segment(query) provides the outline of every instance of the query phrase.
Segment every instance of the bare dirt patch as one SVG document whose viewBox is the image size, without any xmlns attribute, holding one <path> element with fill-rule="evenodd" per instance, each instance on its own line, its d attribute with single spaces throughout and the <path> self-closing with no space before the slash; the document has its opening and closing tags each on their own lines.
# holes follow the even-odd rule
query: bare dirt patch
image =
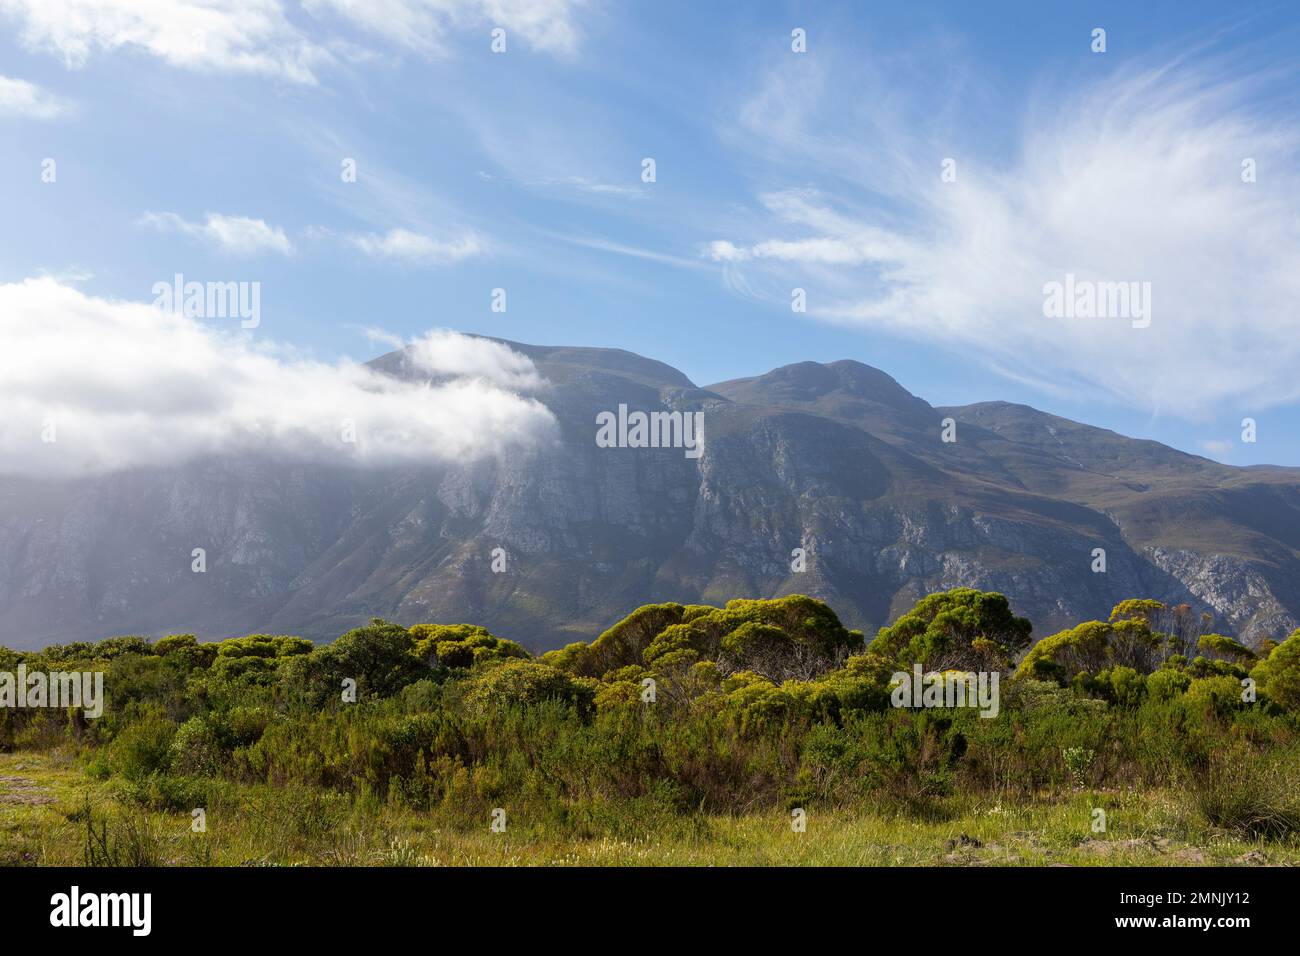
<svg viewBox="0 0 1300 956">
<path fill-rule="evenodd" d="M 55 803 L 54 798 L 46 788 L 42 787 L 23 777 L 8 775 L 0 775 L 0 804 L 23 805 L 41 805 Z"/>
</svg>

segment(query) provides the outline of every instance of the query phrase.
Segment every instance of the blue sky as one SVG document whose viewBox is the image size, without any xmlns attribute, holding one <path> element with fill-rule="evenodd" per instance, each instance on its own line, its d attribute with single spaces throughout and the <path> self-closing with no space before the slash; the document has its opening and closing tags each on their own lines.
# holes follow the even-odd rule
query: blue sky
<svg viewBox="0 0 1300 956">
<path fill-rule="evenodd" d="M 150 301 L 153 284 L 182 272 L 188 279 L 261 282 L 261 325 L 245 333 L 326 361 L 368 358 L 385 350 L 364 328 L 408 339 L 439 327 L 535 343 L 620 347 L 671 363 L 702 385 L 802 360 L 856 359 L 881 368 L 934 405 L 1007 399 L 1233 463 L 1300 464 L 1300 278 L 1299 84 L 1300 15 L 1291 4 L 1133 3 L 1046 4 L 608 3 L 561 0 L 390 0 L 383 4 L 89 0 L 0 0 L 0 283 L 47 274 L 97 300 Z M 1113 318 L 1065 322 L 1042 315 L 1042 285 L 1067 273 L 1153 285 L 1150 329 Z M 1258 420 L 1257 444 L 1238 441 L 1244 416 Z M 790 289 L 806 290 L 808 312 L 791 312 Z M 806 30 L 807 53 L 791 51 L 791 29 Z M 490 310 L 492 289 L 506 289 L 507 312 Z M 1256 160 L 1258 181 L 1241 181 L 1240 161 Z M 490 51 L 492 28 L 505 29 L 506 52 Z M 1093 28 L 1106 29 L 1105 53 L 1090 50 Z M 56 182 L 41 182 L 43 159 L 57 161 Z M 356 183 L 339 175 L 346 158 L 357 161 Z M 655 159 L 655 182 L 642 182 L 643 158 Z M 946 158 L 955 159 L 956 183 L 939 176 Z"/>
</svg>

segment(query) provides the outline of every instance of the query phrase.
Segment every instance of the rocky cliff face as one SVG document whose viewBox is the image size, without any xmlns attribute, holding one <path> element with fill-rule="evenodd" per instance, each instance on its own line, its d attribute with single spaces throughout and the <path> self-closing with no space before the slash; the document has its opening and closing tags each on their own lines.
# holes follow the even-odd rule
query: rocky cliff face
<svg viewBox="0 0 1300 956">
<path fill-rule="evenodd" d="M 456 467 L 370 471 L 239 457 L 60 483 L 0 479 L 0 644 L 17 647 L 127 633 L 193 632 L 210 639 L 263 630 L 327 640 L 374 615 L 401 621 L 473 621 L 538 648 L 588 638 L 641 603 L 664 600 L 708 602 L 800 592 L 828 600 L 849 624 L 872 633 L 927 592 L 962 585 L 1001 591 L 1036 624 L 1036 636 L 1107 612 L 1123 597 L 1150 596 L 1211 611 L 1220 630 L 1253 639 L 1290 633 L 1300 616 L 1300 469 L 1238 469 L 1001 402 L 941 410 L 910 394 L 884 373 L 855 362 L 802 363 L 702 390 L 664 364 L 615 350 L 513 346 L 533 359 L 549 385 L 542 397 L 561 423 L 557 442 L 516 458 Z M 705 447 L 697 460 L 677 448 L 601 448 L 595 441 L 597 415 L 624 404 L 634 411 L 703 412 Z M 373 363 L 392 375 L 412 374 L 399 352 Z M 206 549 L 207 572 L 191 572 L 191 551 Z M 956 442 L 942 441 L 944 418 L 956 421 Z M 1106 572 L 1092 571 L 1096 548 L 1105 549 Z"/>
</svg>

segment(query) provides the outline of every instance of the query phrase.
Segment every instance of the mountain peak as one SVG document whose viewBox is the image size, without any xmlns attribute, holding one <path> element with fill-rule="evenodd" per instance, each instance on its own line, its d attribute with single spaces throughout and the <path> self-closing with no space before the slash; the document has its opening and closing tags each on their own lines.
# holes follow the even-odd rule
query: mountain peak
<svg viewBox="0 0 1300 956">
<path fill-rule="evenodd" d="M 495 342 L 529 358 L 543 377 L 552 380 L 566 381 L 585 372 L 597 372 L 620 376 L 648 386 L 687 389 L 696 389 L 695 385 L 684 373 L 665 363 L 623 349 L 594 347 L 531 345 L 502 338 L 471 333 L 460 333 L 469 337 Z M 404 369 L 409 346 L 378 357 L 368 364 L 378 370 L 401 375 Z"/>
<path fill-rule="evenodd" d="M 756 404 L 799 407 L 841 419 L 874 418 L 884 411 L 891 418 L 901 414 L 910 421 L 928 420 L 934 415 L 928 403 L 910 393 L 885 372 L 860 362 L 846 359 L 827 363 L 805 361 L 779 367 L 763 375 L 732 380 L 709 386 L 709 390 L 735 401 Z"/>
<path fill-rule="evenodd" d="M 69 482 L 0 481 L 0 633 L 33 642 L 98 638 L 111 633 L 295 633 L 324 640 L 375 616 L 407 622 L 474 620 L 537 647 L 563 645 L 637 606 L 668 600 L 707 603 L 801 591 L 831 602 L 852 626 L 873 632 L 925 593 L 961 586 L 1003 592 L 1047 631 L 1106 614 L 1117 601 L 1140 594 L 1214 613 L 1222 633 L 1284 637 L 1300 617 L 1300 469 L 1237 470 L 1007 402 L 933 408 L 883 372 L 857 361 L 800 362 L 725 383 L 686 398 L 705 406 L 705 454 L 693 460 L 673 448 L 606 448 L 595 443 L 597 413 L 625 403 L 652 410 L 680 406 L 691 380 L 667 364 L 618 349 L 528 345 L 497 339 L 531 360 L 549 385 L 537 395 L 560 422 L 560 440 L 489 460 L 362 468 L 347 460 L 288 465 L 252 454 Z M 223 557 L 208 575 L 176 575 L 176 556 L 202 540 Z M 806 576 L 791 576 L 788 558 L 796 545 L 815 557 Z M 407 375 L 404 349 L 376 359 L 371 367 Z M 495 574 L 484 559 L 498 547 L 510 553 L 510 574 Z M 1096 547 L 1107 552 L 1107 574 L 1086 571 Z M 960 421 L 956 443 L 942 440 L 944 416 Z"/>
</svg>

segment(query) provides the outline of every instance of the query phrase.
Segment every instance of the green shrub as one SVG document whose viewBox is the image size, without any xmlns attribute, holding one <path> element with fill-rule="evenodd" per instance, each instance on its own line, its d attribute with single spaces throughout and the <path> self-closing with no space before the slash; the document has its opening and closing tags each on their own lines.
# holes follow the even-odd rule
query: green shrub
<svg viewBox="0 0 1300 956">
<path fill-rule="evenodd" d="M 139 780 L 168 769 L 171 755 L 171 744 L 178 728 L 173 722 L 154 712 L 146 712 L 128 724 L 113 741 L 111 747 L 111 764 L 115 772 L 131 780 Z"/>
<path fill-rule="evenodd" d="M 1271 649 L 1271 653 L 1251 670 L 1251 675 L 1258 683 L 1261 691 L 1274 703 L 1289 711 L 1300 712 L 1300 628 L 1285 640 Z"/>
<path fill-rule="evenodd" d="M 413 655 L 427 664 L 459 669 L 465 669 L 481 664 L 514 658 L 523 659 L 529 656 L 522 646 L 514 642 L 496 637 L 482 627 L 465 624 L 450 625 L 416 624 L 408 630 L 414 642 Z"/>
<path fill-rule="evenodd" d="M 1222 717 L 1243 705 L 1242 695 L 1243 689 L 1240 681 L 1234 678 L 1225 676 L 1193 679 L 1182 699 L 1190 707 L 1204 708 Z"/>
<path fill-rule="evenodd" d="M 925 597 L 891 626 L 880 629 L 870 648 L 872 652 L 902 664 L 921 663 L 925 669 L 950 668 L 969 670 L 1001 668 L 1029 645 L 1032 626 L 1028 620 L 1014 615 L 1005 596 L 994 592 L 982 592 L 969 588 L 957 588 Z"/>
<path fill-rule="evenodd" d="M 1161 701 L 1170 701 L 1184 694 L 1190 686 L 1192 681 L 1191 676 L 1180 670 L 1174 669 L 1161 669 L 1152 673 L 1147 679 L 1147 688 L 1148 694 L 1152 700 Z"/>
<path fill-rule="evenodd" d="M 1088 622 L 1029 650 L 1015 679 L 1003 679 L 999 715 L 891 707 L 888 688 L 901 657 L 978 660 L 1002 668 L 1027 631 L 999 596 L 962 589 L 924 600 L 866 649 L 825 604 L 803 596 L 730 602 L 724 607 L 666 604 L 643 607 L 596 639 L 531 659 L 519 646 L 472 625 L 397 625 L 377 619 L 319 648 L 293 637 L 252 635 L 210 645 L 176 634 L 150 645 L 135 638 L 51 647 L 37 654 L 0 651 L 0 659 L 42 665 L 69 659 L 107 668 L 105 717 L 89 722 L 59 711 L 0 710 L 0 747 L 80 746 L 86 771 L 153 809 L 181 812 L 253 791 L 260 834 L 288 861 L 306 844 L 328 841 L 337 826 L 390 806 L 436 813 L 451 826 L 481 829 L 491 807 L 509 806 L 512 826 L 624 837 L 647 827 L 688 830 L 700 813 L 866 803 L 888 812 L 937 820 L 967 798 L 1035 797 L 1072 787 L 1147 788 L 1180 783 L 1197 815 L 1216 827 L 1273 838 L 1289 832 L 1298 740 L 1297 636 L 1264 651 L 1253 671 L 1261 690 L 1260 706 L 1243 704 L 1240 680 L 1249 662 L 1225 638 L 1201 640 L 1199 658 L 1167 650 L 1196 651 L 1193 617 L 1157 602 L 1124 602 L 1107 622 Z M 105 859 L 126 857 L 109 832 L 94 851 Z M 1172 645 L 1151 623 L 1161 619 L 1184 628 Z M 358 680 L 357 701 L 341 700 L 342 678 Z M 644 679 L 655 680 L 655 702 L 642 700 Z M 1244 780 L 1234 781 L 1224 755 L 1231 754 Z"/>
<path fill-rule="evenodd" d="M 225 757 L 217 731 L 204 717 L 192 717 L 180 726 L 171 740 L 168 764 L 170 771 L 177 774 L 204 777 L 216 776 L 220 773 Z"/>
<path fill-rule="evenodd" d="M 1294 768 L 1300 760 L 1300 755 L 1293 747 L 1289 754 L 1261 755 L 1237 745 L 1230 750 L 1216 752 L 1207 771 L 1191 776 L 1188 787 L 1193 807 L 1209 825 L 1228 830 L 1245 839 L 1280 840 L 1300 835 L 1300 793 L 1296 793 Z"/>
<path fill-rule="evenodd" d="M 583 684 L 561 670 L 536 661 L 512 660 L 486 670 L 475 679 L 465 697 L 466 706 L 481 714 L 489 713 L 518 706 L 528 706 L 547 700 L 559 700 L 583 710 L 590 705 L 594 697 L 594 687 Z"/>
</svg>

